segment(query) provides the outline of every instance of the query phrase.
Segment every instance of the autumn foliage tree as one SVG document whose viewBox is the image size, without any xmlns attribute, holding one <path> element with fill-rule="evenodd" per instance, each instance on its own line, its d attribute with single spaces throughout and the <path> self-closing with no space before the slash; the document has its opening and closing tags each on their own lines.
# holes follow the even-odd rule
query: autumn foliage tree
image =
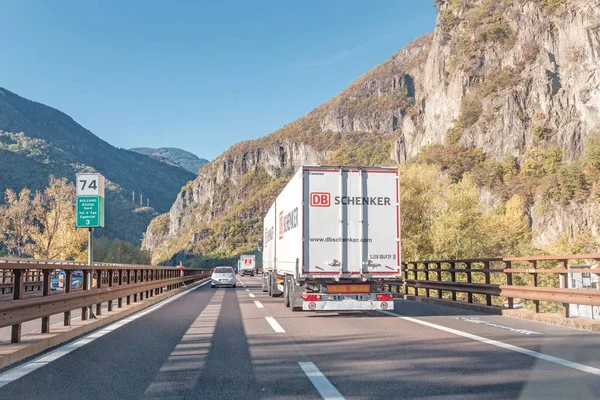
<svg viewBox="0 0 600 400">
<path fill-rule="evenodd" d="M 75 187 L 67 182 L 65 178 L 59 179 L 51 176 L 49 186 L 43 191 L 37 193 L 32 203 L 32 210 L 37 222 L 36 227 L 32 235 L 32 253 L 36 258 L 51 259 L 83 259 L 85 247 L 87 240 L 87 232 L 82 229 L 76 229 L 74 225 L 75 217 Z"/>
<path fill-rule="evenodd" d="M 31 193 L 29 189 L 23 188 L 18 194 L 11 189 L 7 189 L 5 195 L 5 203 L 0 208 L 0 240 L 6 248 L 7 253 L 11 256 L 22 257 L 26 255 L 36 230 L 35 221 L 35 216 L 32 211 L 32 204 Z"/>
</svg>

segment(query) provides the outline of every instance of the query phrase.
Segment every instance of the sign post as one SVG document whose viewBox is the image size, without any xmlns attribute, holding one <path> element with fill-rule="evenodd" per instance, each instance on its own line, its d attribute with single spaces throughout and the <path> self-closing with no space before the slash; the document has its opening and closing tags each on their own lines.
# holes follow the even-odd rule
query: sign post
<svg viewBox="0 0 600 400">
<path fill-rule="evenodd" d="M 98 173 L 79 173 L 76 177 L 76 228 L 88 228 L 88 265 L 93 266 L 93 228 L 104 228 L 104 207 L 105 181 L 103 176 Z M 93 278 L 92 279 L 93 272 L 87 273 L 87 288 L 91 290 Z M 90 305 L 90 318 L 94 318 Z"/>
</svg>

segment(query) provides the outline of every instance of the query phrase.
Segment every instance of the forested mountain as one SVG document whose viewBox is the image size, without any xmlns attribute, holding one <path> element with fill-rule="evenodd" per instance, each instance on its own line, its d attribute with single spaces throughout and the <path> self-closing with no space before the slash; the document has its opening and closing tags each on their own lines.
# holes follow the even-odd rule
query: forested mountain
<svg viewBox="0 0 600 400">
<path fill-rule="evenodd" d="M 147 225 L 154 213 L 167 211 L 181 187 L 195 175 L 183 169 L 128 150 L 116 148 L 100 139 L 62 112 L 47 106 L 21 97 L 0 87 L 0 190 L 3 194 L 8 187 L 19 192 L 24 186 L 34 191 L 41 190 L 48 185 L 49 175 L 66 178 L 73 182 L 77 171 L 96 171 L 102 173 L 108 180 L 106 199 L 106 229 L 97 232 L 138 244 Z M 132 195 L 135 191 L 135 203 Z"/>
<path fill-rule="evenodd" d="M 348 88 L 304 117 L 260 139 L 238 143 L 202 169 L 198 177 L 183 188 L 169 212 L 154 219 L 148 229 L 143 247 L 153 251 L 155 262 L 174 262 L 187 257 L 200 264 L 253 249 L 262 231 L 262 217 L 294 170 L 302 164 L 326 164 L 397 165 L 401 166 L 403 258 L 408 259 L 436 257 L 470 257 L 545 252 L 593 251 L 598 249 L 600 176 L 600 0 L 437 0 L 438 16 L 435 31 L 415 40 L 385 62 L 350 84 Z"/>
<path fill-rule="evenodd" d="M 209 162 L 208 160 L 201 158 L 190 152 L 177 148 L 170 147 L 154 148 L 140 147 L 142 148 L 132 148 L 129 150 L 142 154 L 150 156 L 159 160 L 170 164 L 179 166 L 197 175 L 200 168 Z"/>
</svg>

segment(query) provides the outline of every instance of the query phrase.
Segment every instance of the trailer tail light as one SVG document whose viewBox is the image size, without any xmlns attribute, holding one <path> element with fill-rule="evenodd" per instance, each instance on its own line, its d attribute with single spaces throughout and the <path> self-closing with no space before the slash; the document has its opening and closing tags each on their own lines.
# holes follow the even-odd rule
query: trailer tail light
<svg viewBox="0 0 600 400">
<path fill-rule="evenodd" d="M 393 298 L 391 294 L 377 294 L 376 296 L 376 300 L 379 301 L 393 301 Z"/>
<path fill-rule="evenodd" d="M 304 301 L 310 302 L 319 301 L 321 300 L 321 295 L 317 294 L 305 294 L 302 296 Z"/>
</svg>

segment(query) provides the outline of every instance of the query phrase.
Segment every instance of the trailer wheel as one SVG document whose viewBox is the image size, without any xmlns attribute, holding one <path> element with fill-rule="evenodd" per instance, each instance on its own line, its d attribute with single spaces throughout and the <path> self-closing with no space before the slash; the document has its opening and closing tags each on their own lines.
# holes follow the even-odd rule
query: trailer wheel
<svg viewBox="0 0 600 400">
<path fill-rule="evenodd" d="M 289 277 L 285 277 L 284 280 L 284 291 L 283 295 L 284 299 L 284 304 L 286 307 L 290 307 L 290 281 Z"/>
</svg>

